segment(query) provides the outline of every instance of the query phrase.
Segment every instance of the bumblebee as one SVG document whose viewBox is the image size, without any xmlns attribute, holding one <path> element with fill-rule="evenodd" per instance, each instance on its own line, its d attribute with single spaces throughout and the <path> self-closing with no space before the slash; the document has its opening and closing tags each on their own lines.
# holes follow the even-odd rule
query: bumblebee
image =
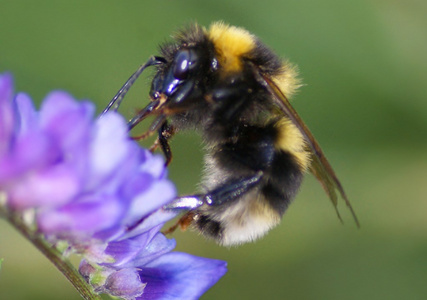
<svg viewBox="0 0 427 300">
<path fill-rule="evenodd" d="M 166 158 L 166 165 L 173 159 L 168 139 L 181 130 L 192 129 L 200 133 L 206 149 L 204 174 L 202 182 L 203 192 L 178 198 L 164 208 L 170 210 L 186 210 L 187 212 L 170 231 L 179 226 L 183 228 L 190 226 L 225 246 L 240 244 L 258 239 L 279 223 L 286 210 L 298 191 L 305 172 L 309 171 L 319 180 L 332 202 L 340 219 L 336 205 L 339 193 L 349 208 L 357 225 L 358 220 L 337 177 L 318 144 L 304 123 L 287 100 L 300 85 L 295 66 L 283 61 L 256 37 L 244 29 L 218 22 L 212 24 L 208 29 L 194 24 L 175 34 L 172 41 L 160 47 L 161 56 L 153 56 L 133 74 L 109 104 L 105 110 L 117 110 L 127 91 L 146 67 L 155 66 L 156 72 L 152 80 L 149 104 L 127 123 L 131 129 L 148 116 L 156 116 L 149 129 L 138 139 L 143 139 L 157 132 L 158 137 L 153 148 L 160 147 Z"/>
</svg>

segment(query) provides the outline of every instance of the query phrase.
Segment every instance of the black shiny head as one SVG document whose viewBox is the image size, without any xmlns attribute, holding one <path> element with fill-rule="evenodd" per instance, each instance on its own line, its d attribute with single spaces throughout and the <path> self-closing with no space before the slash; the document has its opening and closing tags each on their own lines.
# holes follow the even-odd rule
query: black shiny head
<svg viewBox="0 0 427 300">
<path fill-rule="evenodd" d="M 174 109 L 184 110 L 193 107 L 200 100 L 206 89 L 206 82 L 211 64 L 209 58 L 204 51 L 196 46 L 187 46 L 176 50 L 172 58 L 164 64 L 159 66 L 158 71 L 154 77 L 151 86 L 150 96 L 153 101 L 163 97 L 165 100 L 163 105 L 170 109 Z"/>
</svg>

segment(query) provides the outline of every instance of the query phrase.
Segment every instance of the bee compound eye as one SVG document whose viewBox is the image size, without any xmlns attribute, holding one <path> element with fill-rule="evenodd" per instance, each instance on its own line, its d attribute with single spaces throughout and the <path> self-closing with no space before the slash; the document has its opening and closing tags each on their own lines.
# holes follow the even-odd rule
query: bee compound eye
<svg viewBox="0 0 427 300">
<path fill-rule="evenodd" d="M 173 67 L 173 75 L 176 79 L 181 80 L 183 80 L 187 78 L 189 71 L 191 63 L 190 57 L 191 59 L 190 51 L 187 49 L 185 49 L 180 51 L 177 55 L 175 59 L 175 63 Z"/>
</svg>

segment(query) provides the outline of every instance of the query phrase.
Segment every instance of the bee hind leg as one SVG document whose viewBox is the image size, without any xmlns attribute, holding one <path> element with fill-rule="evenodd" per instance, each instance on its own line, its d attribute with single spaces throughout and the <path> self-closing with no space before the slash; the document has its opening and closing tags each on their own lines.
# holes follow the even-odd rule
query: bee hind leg
<svg viewBox="0 0 427 300">
<path fill-rule="evenodd" d="M 230 180 L 225 182 L 220 186 L 205 194 L 199 194 L 179 197 L 170 203 L 164 206 L 163 209 L 170 210 L 190 210 L 180 218 L 178 222 L 164 232 L 164 234 L 168 234 L 174 232 L 179 226 L 182 230 L 186 230 L 194 220 L 196 213 L 193 211 L 205 204 L 211 206 L 218 206 L 236 200 L 256 186 L 263 176 L 263 172 L 259 171 L 253 175 L 236 180 Z"/>
<path fill-rule="evenodd" d="M 205 194 L 199 194 L 179 197 L 170 203 L 164 206 L 163 209 L 168 210 L 190 210 L 180 218 L 177 223 L 162 233 L 167 234 L 174 232 L 179 226 L 182 230 L 186 230 L 190 226 L 193 221 L 195 216 L 194 210 L 205 204 L 211 206 L 217 206 L 235 200 L 255 187 L 262 177 L 263 172 L 259 171 L 253 175 L 236 180 L 231 180 L 227 181 L 218 187 Z"/>
<path fill-rule="evenodd" d="M 236 180 L 230 180 L 225 182 L 218 187 L 205 194 L 199 194 L 177 197 L 174 201 L 162 207 L 167 210 L 193 210 L 205 204 L 212 206 L 217 206 L 234 200 L 241 196 L 256 186 L 263 176 L 263 172 L 259 171 L 253 175 Z"/>
</svg>

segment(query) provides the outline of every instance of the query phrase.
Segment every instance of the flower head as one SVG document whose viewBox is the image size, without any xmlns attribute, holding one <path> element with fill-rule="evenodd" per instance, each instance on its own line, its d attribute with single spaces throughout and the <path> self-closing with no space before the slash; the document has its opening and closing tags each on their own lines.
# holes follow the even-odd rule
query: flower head
<svg viewBox="0 0 427 300">
<path fill-rule="evenodd" d="M 0 191 L 6 195 L 6 207 L 17 214 L 29 210 L 34 213 L 37 230 L 53 242 L 64 240 L 70 245 L 70 250 L 83 255 L 80 272 L 98 292 L 104 292 L 127 299 L 190 299 L 199 297 L 226 272 L 225 262 L 192 256 L 188 254 L 171 252 L 175 246 L 175 241 L 167 238 L 159 231 L 165 222 L 173 218 L 176 213 L 163 210 L 163 206 L 173 200 L 176 195 L 175 187 L 168 179 L 163 159 L 138 146 L 128 135 L 127 125 L 121 116 L 114 112 L 109 112 L 99 118 L 94 118 L 94 105 L 87 101 L 77 102 L 67 93 L 58 91 L 50 93 L 43 102 L 39 111 L 35 109 L 30 98 L 25 94 L 13 95 L 12 77 L 7 74 L 0 76 Z"/>
</svg>

